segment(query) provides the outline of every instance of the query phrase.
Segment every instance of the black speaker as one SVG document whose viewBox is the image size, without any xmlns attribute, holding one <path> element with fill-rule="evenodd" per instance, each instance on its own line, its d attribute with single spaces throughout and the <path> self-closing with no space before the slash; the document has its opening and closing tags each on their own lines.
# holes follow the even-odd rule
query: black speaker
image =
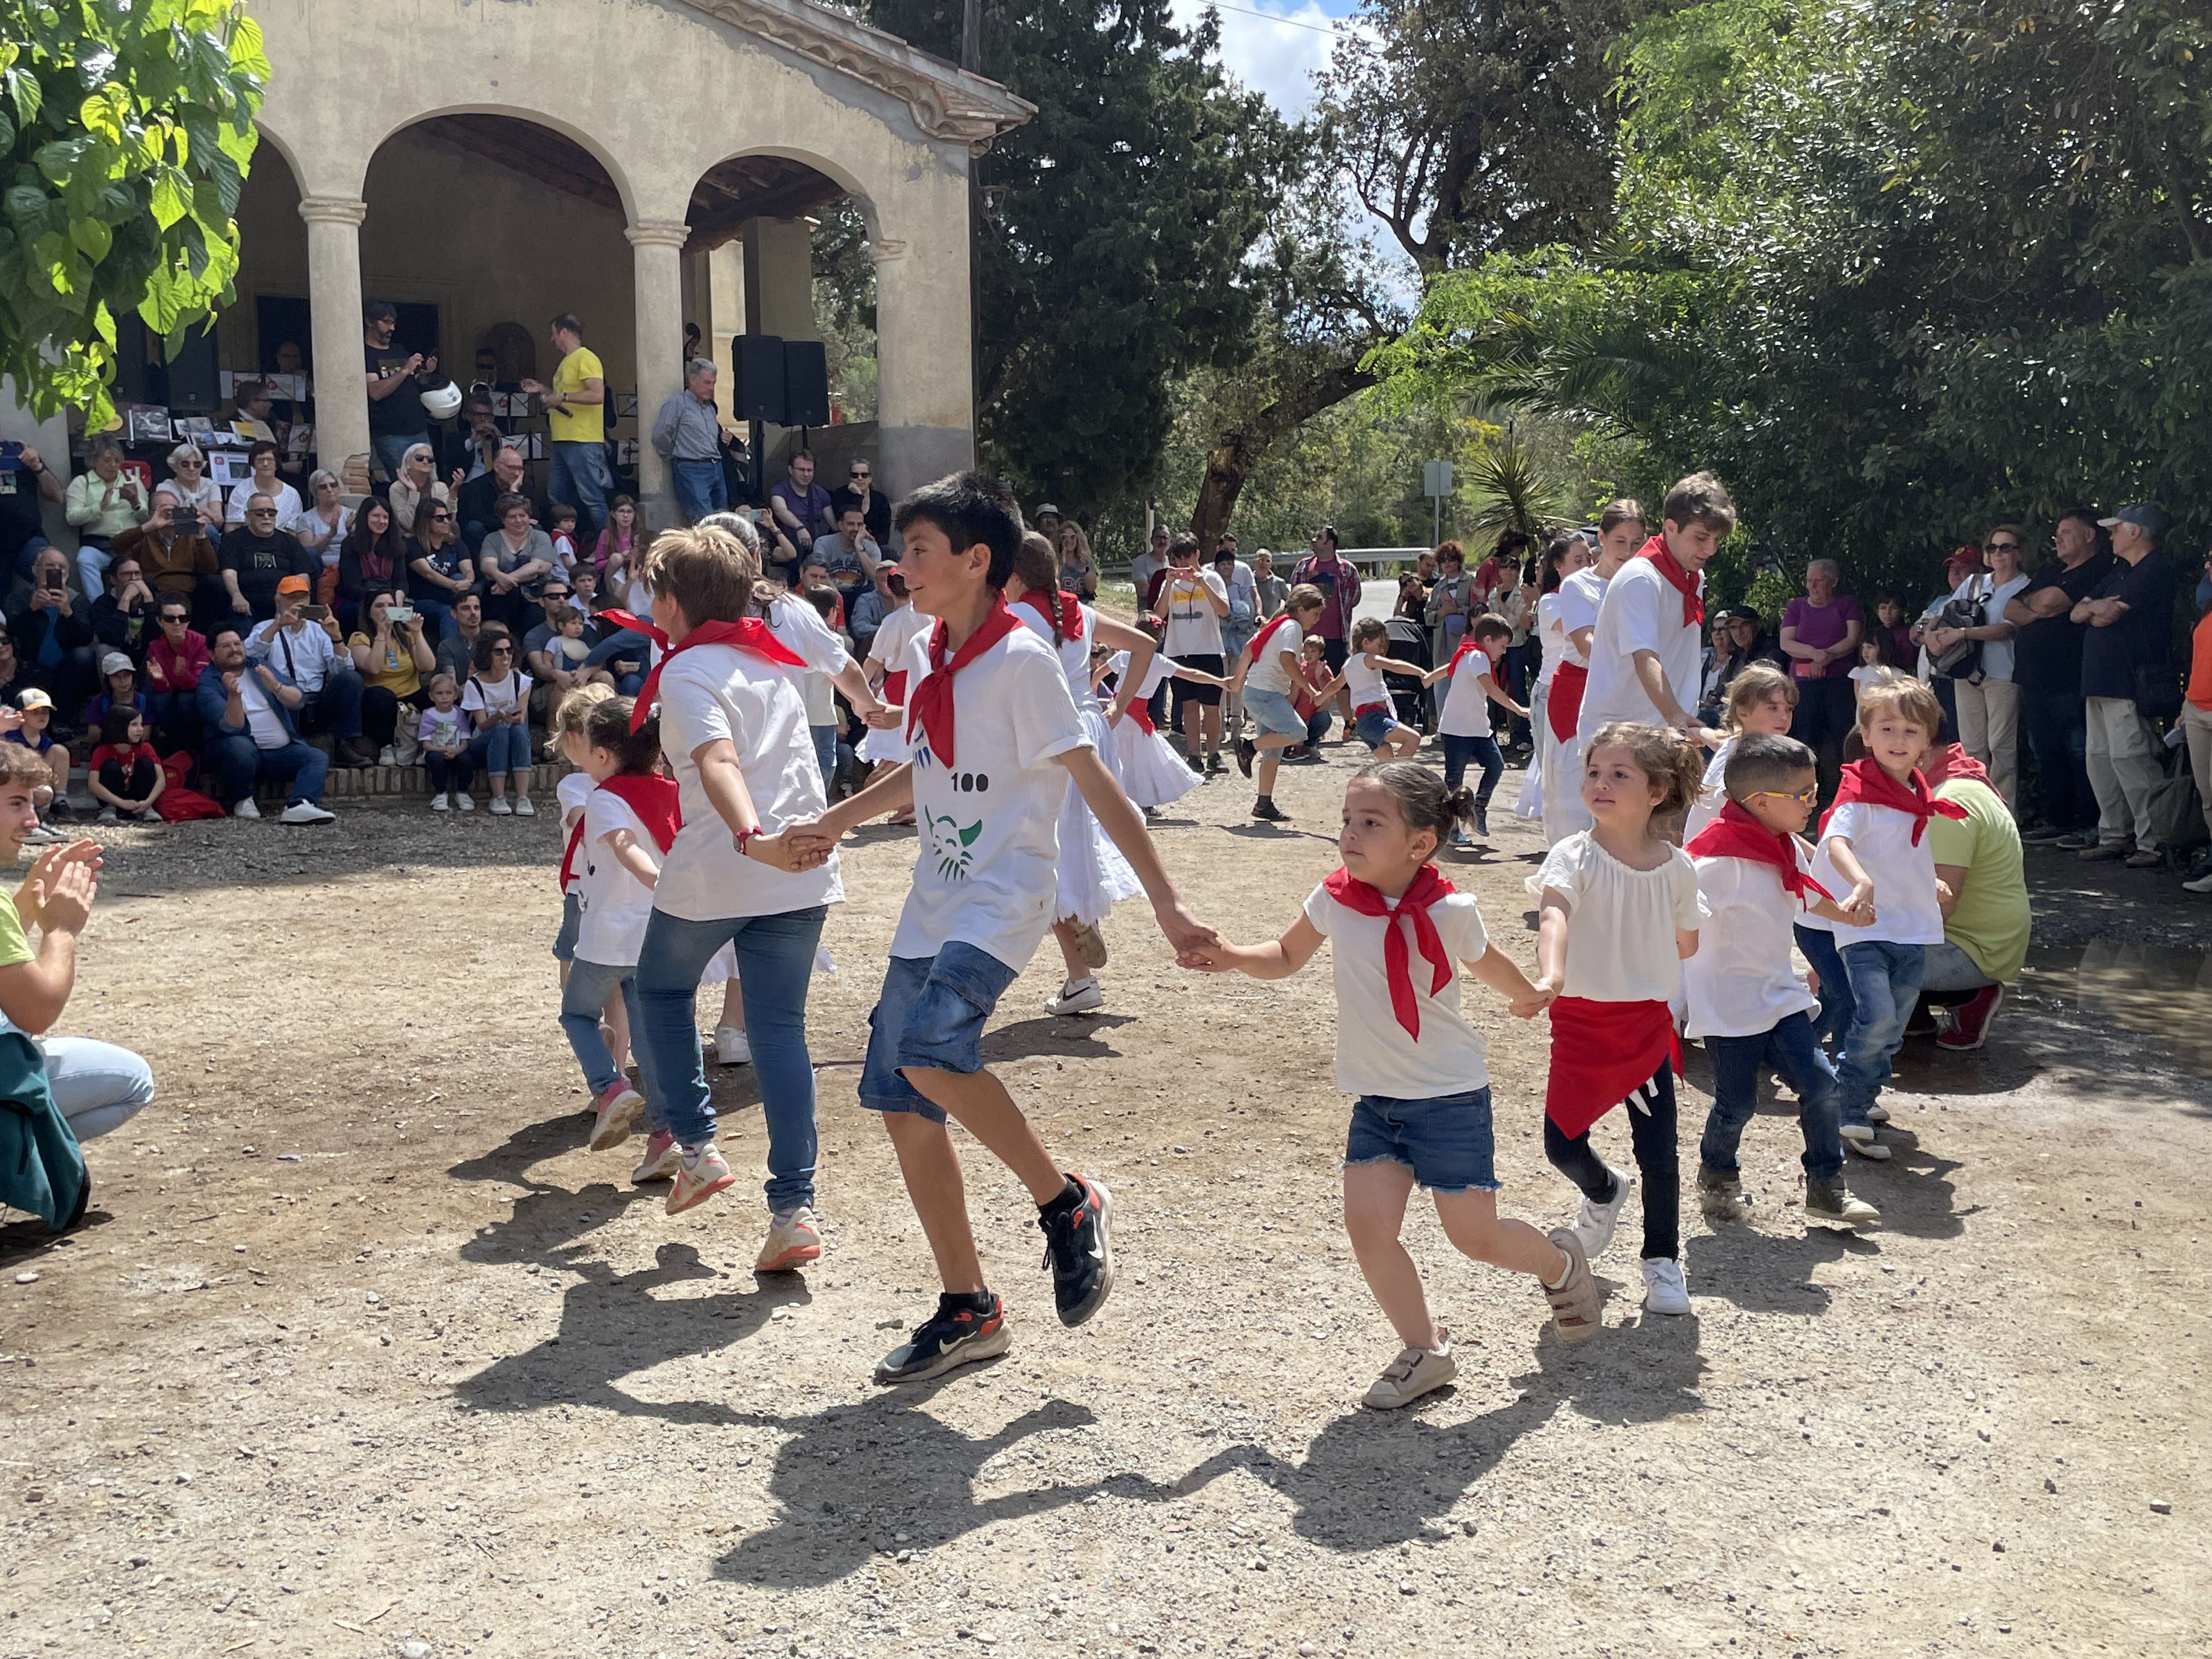
<svg viewBox="0 0 2212 1659">
<path fill-rule="evenodd" d="M 733 400 L 733 411 L 738 419 L 786 424 L 785 342 L 779 337 L 762 335 L 735 336 L 732 343 L 737 382 Z"/>
<path fill-rule="evenodd" d="M 149 403 L 148 378 L 149 369 L 147 332 L 143 321 L 135 312 L 128 312 L 116 319 L 115 375 L 111 394 L 117 404 Z"/>
<path fill-rule="evenodd" d="M 216 339 L 213 331 L 195 326 L 187 331 L 181 343 L 166 362 L 149 369 L 149 387 L 153 402 L 167 406 L 172 411 L 206 416 L 218 410 L 222 403 Z"/>
<path fill-rule="evenodd" d="M 830 422 L 825 347 L 821 342 L 796 340 L 785 342 L 784 381 L 786 409 L 782 424 L 793 427 L 813 428 L 827 427 Z"/>
</svg>

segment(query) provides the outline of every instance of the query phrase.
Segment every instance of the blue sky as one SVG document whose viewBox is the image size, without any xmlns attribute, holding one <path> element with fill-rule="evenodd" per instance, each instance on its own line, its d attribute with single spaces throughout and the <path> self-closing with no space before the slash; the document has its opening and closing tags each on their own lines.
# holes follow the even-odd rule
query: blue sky
<svg viewBox="0 0 2212 1659">
<path fill-rule="evenodd" d="M 1230 72 L 1267 97 L 1287 114 L 1301 113 L 1314 101 L 1310 74 L 1326 65 L 1332 42 L 1327 30 L 1333 20 L 1350 15 L 1356 8 L 1351 0 L 1234 0 L 1234 11 L 1224 0 L 1220 8 L 1224 61 Z M 1196 21 L 1204 9 L 1203 0 L 1172 0 L 1176 21 L 1187 26 Z"/>
</svg>

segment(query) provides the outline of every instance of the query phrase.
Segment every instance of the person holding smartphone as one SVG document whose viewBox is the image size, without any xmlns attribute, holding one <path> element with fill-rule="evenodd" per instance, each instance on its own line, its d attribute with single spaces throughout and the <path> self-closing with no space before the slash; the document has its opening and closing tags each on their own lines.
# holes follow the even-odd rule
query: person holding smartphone
<svg viewBox="0 0 2212 1659">
<path fill-rule="evenodd" d="M 30 592 L 22 602 L 9 612 L 9 629 L 27 680 L 52 693 L 58 708 L 72 719 L 97 687 L 94 637 L 85 607 L 78 605 L 69 588 L 67 559 L 59 550 L 47 544 L 34 558 Z"/>
</svg>

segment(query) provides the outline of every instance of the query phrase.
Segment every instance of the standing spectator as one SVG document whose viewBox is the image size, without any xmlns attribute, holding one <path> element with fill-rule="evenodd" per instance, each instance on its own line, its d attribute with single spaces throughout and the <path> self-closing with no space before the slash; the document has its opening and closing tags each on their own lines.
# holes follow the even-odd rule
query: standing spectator
<svg viewBox="0 0 2212 1659">
<path fill-rule="evenodd" d="M 516 644 L 506 629 L 484 629 L 478 636 L 471 673 L 465 682 L 460 708 L 470 715 L 474 733 L 467 756 L 471 767 L 489 774 L 492 799 L 489 811 L 494 815 L 535 816 L 529 793 L 532 768 L 527 725 L 531 679 L 516 666 Z M 511 776 L 516 796 L 511 804 L 507 797 Z"/>
<path fill-rule="evenodd" d="M 1267 549 L 1261 548 L 1255 552 L 1251 565 L 1258 602 L 1258 620 L 1261 624 L 1270 621 L 1281 613 L 1287 601 L 1291 584 L 1274 574 L 1273 556 Z"/>
<path fill-rule="evenodd" d="M 106 570 L 107 589 L 91 603 L 89 621 L 96 642 L 105 648 L 125 653 L 136 661 L 143 658 L 147 633 L 153 627 L 155 596 L 143 576 L 142 567 L 135 558 L 118 556 Z"/>
<path fill-rule="evenodd" d="M 684 385 L 665 400 L 652 423 L 650 440 L 653 451 L 669 463 L 678 507 L 688 522 L 695 523 L 710 513 L 726 511 L 729 505 L 720 446 L 729 434 L 720 422 L 715 401 L 717 367 L 710 359 L 695 357 L 687 363 Z"/>
<path fill-rule="evenodd" d="M 1147 548 L 1132 561 L 1131 574 L 1138 605 L 1139 626 L 1145 626 L 1149 598 L 1158 574 L 1167 565 L 1167 550 L 1172 536 L 1164 524 L 1156 524 L 1151 531 Z"/>
<path fill-rule="evenodd" d="M 386 478 L 398 477 L 407 449 L 428 439 L 428 421 L 419 394 L 436 368 L 436 356 L 404 351 L 392 344 L 397 322 L 396 311 L 387 301 L 370 301 L 363 307 L 370 436 L 377 463 Z"/>
<path fill-rule="evenodd" d="M 427 687 L 428 706 L 422 713 L 416 736 L 432 793 L 431 810 L 472 811 L 475 805 L 467 792 L 474 775 L 467 757 L 471 736 L 469 718 L 459 709 L 459 688 L 454 675 L 442 670 L 433 676 Z"/>
<path fill-rule="evenodd" d="M 2209 830 L 2212 830 L 2212 556 L 2208 556 L 2197 595 L 2202 612 L 2192 631 L 2191 666 L 2179 718 L 2201 806 Z M 2187 891 L 2212 894 L 2212 850 L 2209 850 L 2191 869 L 2183 884 Z"/>
<path fill-rule="evenodd" d="M 1061 591 L 1073 592 L 1086 602 L 1096 602 L 1098 581 L 1097 568 L 1087 533 L 1073 520 L 1062 521 L 1058 534 L 1057 546 L 1060 560 L 1058 581 Z"/>
<path fill-rule="evenodd" d="M 1199 566 L 1200 543 L 1188 533 L 1173 540 L 1169 550 L 1170 566 L 1164 574 L 1153 620 L 1162 630 L 1161 652 L 1183 665 L 1217 678 L 1224 674 L 1221 624 L 1230 610 L 1226 585 L 1218 574 Z M 1182 732 L 1185 757 L 1193 770 L 1217 775 L 1226 769 L 1220 757 L 1222 686 L 1172 678 L 1170 683 L 1175 706 L 1175 726 Z"/>
<path fill-rule="evenodd" d="M 386 504 L 372 497 L 366 501 L 339 550 L 334 592 L 334 609 L 340 635 L 350 631 L 356 623 L 362 598 L 368 592 L 404 586 L 409 550 Z M 443 502 L 433 502 L 421 520 L 427 527 L 429 514 L 451 511 Z"/>
<path fill-rule="evenodd" d="M 1226 587 L 1230 610 L 1220 620 L 1221 653 L 1226 674 L 1232 672 L 1257 629 L 1259 620 L 1258 589 L 1253 571 L 1237 558 L 1235 538 L 1225 536 L 1215 556 L 1214 570 Z M 1231 739 L 1243 736 L 1242 690 L 1233 683 L 1224 690 L 1223 720 L 1224 736 Z M 1063 525 L 1063 532 L 1073 526 Z"/>
<path fill-rule="evenodd" d="M 392 480 L 388 494 L 391 514 L 402 536 L 413 533 L 421 503 L 429 500 L 450 504 L 452 497 L 447 483 L 436 477 L 434 453 L 428 441 L 410 445 L 404 453 L 399 475 Z"/>
<path fill-rule="evenodd" d="M 811 451 L 799 448 L 789 459 L 787 480 L 775 484 L 769 492 L 771 511 L 775 520 L 802 556 L 812 549 L 816 536 L 829 533 L 831 502 L 828 491 L 814 482 L 816 464 Z"/>
<path fill-rule="evenodd" d="M 454 508 L 434 502 L 417 520 L 416 534 L 404 548 L 408 574 L 405 585 L 416 605 L 425 613 L 432 639 L 441 641 L 452 630 L 453 609 L 462 596 L 477 590 L 478 569 L 465 544 L 456 535 Z"/>
<path fill-rule="evenodd" d="M 473 671 L 478 641 L 484 628 L 481 594 L 471 591 L 458 597 L 452 609 L 452 629 L 439 643 L 435 658 L 438 671 L 452 674 L 458 684 L 465 682 Z M 505 632 L 502 623 L 490 625 Z"/>
<path fill-rule="evenodd" d="M 1507 529 L 1499 534 L 1490 554 L 1474 574 L 1473 587 L 1476 610 L 1493 609 L 1498 605 L 1500 592 L 1510 592 L 1521 584 L 1522 568 L 1532 548 L 1532 538 L 1518 529 Z"/>
<path fill-rule="evenodd" d="M 1430 590 L 1425 620 L 1431 630 L 1431 660 L 1438 664 L 1449 660 L 1471 620 L 1474 605 L 1474 581 L 1465 568 L 1463 546 L 1455 540 L 1447 540 L 1436 550 L 1437 577 Z"/>
<path fill-rule="evenodd" d="M 341 500 L 342 481 L 328 469 L 319 469 L 309 476 L 309 501 L 304 510 L 287 526 L 304 550 L 319 559 L 325 571 L 337 566 L 340 550 L 354 520 L 354 512 Z"/>
<path fill-rule="evenodd" d="M 1958 738 L 1969 756 L 1990 771 L 1990 783 L 2008 805 L 2018 804 L 2019 688 L 2015 683 L 2015 625 L 2006 618 L 2007 607 L 2026 590 L 2029 579 L 2023 568 L 2024 533 L 2017 525 L 2004 524 L 1991 531 L 1984 548 L 1990 568 L 1972 592 L 1978 599 L 1980 623 L 1961 628 L 1947 627 L 1940 621 L 1923 634 L 1932 655 L 1939 658 L 1963 640 L 1980 642 L 1978 672 L 1954 678 Z"/>
<path fill-rule="evenodd" d="M 1903 672 L 1910 672 L 1915 658 L 1915 649 L 1911 624 L 1906 616 L 1904 602 L 1893 593 L 1883 593 L 1876 602 L 1876 625 L 1890 636 L 1889 653 L 1886 660 Z"/>
<path fill-rule="evenodd" d="M 173 448 L 167 459 L 172 477 L 155 486 L 155 496 L 169 494 L 181 505 L 198 514 L 199 529 L 213 544 L 224 526 L 224 493 L 208 474 L 208 463 L 204 453 L 194 444 L 182 443 Z M 179 512 L 179 520 L 183 522 L 185 515 Z"/>
<path fill-rule="evenodd" d="M 281 680 L 266 663 L 247 665 L 243 641 L 235 624 L 219 625 L 210 640 L 211 665 L 201 677 L 198 689 L 200 718 L 207 737 L 204 775 L 213 779 L 220 798 L 234 818 L 260 818 L 252 793 L 259 778 L 288 780 L 288 803 L 278 821 L 302 826 L 333 822 L 335 816 L 318 805 L 329 766 L 327 756 L 300 738 L 290 712 L 304 701 L 304 693 Z"/>
<path fill-rule="evenodd" d="M 496 456 L 507 441 L 498 423 L 490 394 L 477 390 L 469 394 L 463 406 L 464 427 L 447 439 L 444 468 L 448 482 L 456 491 L 471 481 L 491 472 Z"/>
<path fill-rule="evenodd" d="M 364 746 L 376 750 L 380 766 L 411 766 L 417 745 L 416 711 L 422 706 L 423 678 L 435 671 L 436 657 L 424 635 L 422 617 L 410 609 L 395 620 L 393 608 L 404 605 L 405 594 L 389 588 L 373 588 L 363 597 L 360 626 L 346 641 L 353 668 L 362 684 L 361 720 Z"/>
<path fill-rule="evenodd" d="M 88 595 L 100 593 L 105 586 L 105 571 L 113 538 L 143 525 L 150 507 L 137 477 L 125 471 L 123 447 L 111 437 L 102 436 L 90 441 L 87 459 L 89 470 L 70 481 L 64 496 L 66 521 L 79 532 L 78 574 L 82 591 Z"/>
<path fill-rule="evenodd" d="M 501 526 L 483 538 L 478 558 L 478 573 L 484 585 L 486 612 L 519 636 L 532 623 L 538 585 L 555 570 L 555 553 L 549 534 L 532 523 L 529 501 L 519 495 L 502 497 L 495 507 Z"/>
<path fill-rule="evenodd" d="M 1030 526 L 1045 537 L 1048 544 L 1057 550 L 1059 529 L 1063 521 L 1062 514 L 1054 503 L 1042 502 L 1037 505 Z"/>
<path fill-rule="evenodd" d="M 289 525 L 301 514 L 303 504 L 296 490 L 277 477 L 278 450 L 273 443 L 254 443 L 248 450 L 250 478 L 232 488 L 225 514 L 226 529 L 244 526 L 252 499 L 257 494 L 268 495 L 276 507 L 276 527 Z"/>
<path fill-rule="evenodd" d="M 363 744 L 362 731 L 362 682 L 343 644 L 334 619 L 327 616 L 316 623 L 303 615 L 310 592 L 307 577 L 295 574 L 278 583 L 274 617 L 256 625 L 244 638 L 248 660 L 271 664 L 284 686 L 302 695 L 285 700 L 296 732 L 309 737 L 327 732 L 336 739 L 340 764 L 356 768 L 371 764 L 374 753 Z"/>
<path fill-rule="evenodd" d="M 2100 813 L 2096 843 L 2078 851 L 2085 861 L 2124 858 L 2130 867 L 2151 867 L 2162 862 L 2151 813 L 2151 796 L 2164 775 L 2153 752 L 2142 703 L 2148 699 L 2155 712 L 2173 677 L 2169 654 L 2177 580 L 2172 563 L 2159 547 L 2166 515 L 2155 503 L 2128 505 L 2100 523 L 2110 533 L 2116 565 L 2089 597 L 2077 603 L 2069 614 L 2090 629 L 2083 643 L 2082 691 L 2086 702 L 2087 771 Z M 2135 850 L 2127 850 L 2131 820 Z"/>
<path fill-rule="evenodd" d="M 1818 758 L 1823 793 L 1832 792 L 1841 766 L 1843 742 L 1856 727 L 1856 703 L 1850 673 L 1857 664 L 1865 618 L 1856 598 L 1838 592 L 1841 569 L 1834 560 L 1814 559 L 1807 568 L 1804 595 L 1791 599 L 1783 611 L 1779 647 L 1790 660 L 1790 672 L 1797 683 L 1799 696 L 1790 736 L 1811 748 Z"/>
<path fill-rule="evenodd" d="M 0 446 L 0 570 L 27 575 L 39 552 L 51 544 L 45 535 L 41 502 L 64 503 L 66 494 L 64 481 L 46 465 L 35 447 L 10 441 Z"/>
<path fill-rule="evenodd" d="M 273 497 L 257 491 L 245 506 L 246 525 L 226 533 L 218 553 L 219 572 L 232 614 L 264 620 L 274 614 L 278 584 L 292 576 L 308 583 L 319 568 L 319 561 L 307 554 L 290 533 L 277 528 L 279 509 Z"/>
<path fill-rule="evenodd" d="M 48 544 L 39 552 L 33 563 L 30 592 L 20 605 L 8 612 L 8 624 L 24 680 L 51 693 L 60 708 L 74 716 L 96 687 L 94 637 L 88 619 L 80 614 L 70 589 L 67 561 L 60 550 Z"/>
<path fill-rule="evenodd" d="M 2087 769 L 2086 719 L 2081 665 L 2087 624 L 2073 620 L 2073 607 L 2097 589 L 2114 567 L 2112 554 L 2100 550 L 2097 515 L 2092 508 L 2078 506 L 2062 514 L 2053 532 L 2057 560 L 2043 566 L 2008 604 L 2003 615 L 2015 627 L 2014 676 L 2021 691 L 2021 715 L 2039 775 L 2039 824 L 2023 834 L 2027 843 L 2070 843 L 2076 849 L 2094 845 L 2099 811 Z"/>
<path fill-rule="evenodd" d="M 1729 687 L 1741 671 L 1757 661 L 1767 663 L 1789 672 L 1791 663 L 1755 608 L 1739 606 L 1719 613 L 1715 621 L 1713 658 L 1705 672 L 1699 696 L 1699 718 L 1704 724 L 1717 729 L 1722 726 Z M 1803 682 L 1799 683 L 1801 698 Z"/>
<path fill-rule="evenodd" d="M 135 561 L 157 595 L 178 597 L 205 615 L 220 610 L 224 598 L 215 544 L 199 530 L 197 512 L 163 486 L 155 490 L 150 516 L 145 525 L 117 538 L 112 556 Z M 192 515 L 187 530 L 179 515 Z"/>
<path fill-rule="evenodd" d="M 848 483 L 831 493 L 831 510 L 840 516 L 848 506 L 858 504 L 861 508 L 866 533 L 880 548 L 890 544 L 891 508 L 888 495 L 872 489 L 872 466 L 866 458 L 855 458 L 850 464 Z"/>
<path fill-rule="evenodd" d="M 600 360 L 583 344 L 583 326 L 574 314 L 563 312 L 550 322 L 550 338 L 562 355 L 550 389 L 533 379 L 520 381 L 521 391 L 542 397 L 549 423 L 550 460 L 547 487 L 550 498 L 576 504 L 584 538 L 587 540 L 606 520 L 606 495 L 611 486 L 605 456 L 605 380 Z"/>
<path fill-rule="evenodd" d="M 458 514 L 455 523 L 461 538 L 472 551 L 480 546 L 484 538 L 501 527 L 498 502 L 509 496 L 521 496 L 528 506 L 532 520 L 543 520 L 544 510 L 525 488 L 526 461 L 520 451 L 511 445 L 498 452 L 490 471 L 465 483 L 455 503 Z"/>
<path fill-rule="evenodd" d="M 1936 671 L 1934 653 L 1928 648 L 1927 635 L 1948 607 L 1956 601 L 1962 605 L 1971 603 L 1975 586 L 1987 569 L 1978 544 L 1962 544 L 1943 564 L 1946 590 L 1931 600 L 1911 629 L 1909 636 L 1917 651 L 1916 676 L 1931 684 L 1948 726 L 1955 732 L 1958 719 L 1954 682 L 1952 677 Z"/>
<path fill-rule="evenodd" d="M 145 659 L 148 703 L 158 744 L 197 754 L 202 744 L 197 693 L 199 679 L 211 660 L 207 640 L 190 627 L 191 611 L 187 601 L 178 595 L 164 594 L 157 600 L 157 631 L 148 645 Z"/>
<path fill-rule="evenodd" d="M 1323 639 L 1325 659 L 1333 673 L 1341 673 L 1348 654 L 1348 631 L 1361 595 L 1361 581 L 1357 569 L 1340 556 L 1338 532 L 1333 525 L 1324 525 L 1312 535 L 1310 556 L 1298 563 L 1291 579 L 1294 586 L 1312 586 L 1322 592 L 1323 606 L 1310 632 Z M 1348 731 L 1352 721 L 1349 689 L 1339 688 L 1335 706 Z"/>
</svg>

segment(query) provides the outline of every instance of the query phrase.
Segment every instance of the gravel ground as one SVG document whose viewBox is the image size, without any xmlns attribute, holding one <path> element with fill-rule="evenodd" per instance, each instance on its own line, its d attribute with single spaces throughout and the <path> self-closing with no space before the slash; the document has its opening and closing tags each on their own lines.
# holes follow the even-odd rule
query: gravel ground
<svg viewBox="0 0 2212 1659">
<path fill-rule="evenodd" d="M 1137 905 L 1110 922 L 1109 1013 L 1086 1022 L 1044 1016 L 1057 965 L 1042 959 L 1006 998 L 986 1048 L 1065 1158 L 1113 1185 L 1121 1279 L 1107 1310 L 1080 1332 L 1056 1326 L 1024 1194 L 980 1155 L 969 1164 L 980 1233 L 1018 1334 L 1006 1359 L 916 1389 L 879 1390 L 869 1370 L 931 1301 L 928 1261 L 879 1130 L 852 1097 L 866 1018 L 912 842 L 873 830 L 854 845 L 811 1023 L 821 1076 L 827 1255 L 816 1273 L 757 1280 L 759 1125 L 748 1072 L 718 1079 L 738 1194 L 674 1221 L 625 1180 L 635 1154 L 584 1151 L 583 1091 L 553 1021 L 556 826 L 361 806 L 327 832 L 240 823 L 118 831 L 69 1030 L 131 1041 L 154 1060 L 161 1099 L 94 1152 L 94 1224 L 56 1246 L 24 1224 L 0 1231 L 0 1519 L 8 1565 L 0 1654 L 364 1655 L 1407 1654 L 1505 1646 L 1516 1654 L 2200 1653 L 2211 1616 L 2204 1165 L 2212 1146 L 2203 1053 L 2161 1033 L 2206 1030 L 2207 908 L 2158 879 L 2036 857 L 2043 965 L 1978 1057 L 1908 1048 L 1894 1101 L 1899 1158 L 1850 1172 L 1891 1224 L 1863 1240 L 1802 1226 L 1787 1100 L 1746 1138 L 1756 1225 L 1714 1232 L 1686 1206 L 1692 1318 L 1644 1317 L 1627 1243 L 1600 1264 L 1615 1288 L 1598 1341 L 1559 1349 L 1528 1286 L 1455 1256 L 1418 1208 L 1408 1238 L 1462 1346 L 1457 1387 L 1389 1417 L 1354 1403 L 1396 1346 L 1352 1268 L 1334 1191 L 1346 1106 L 1330 1085 L 1326 966 L 1277 986 L 1183 975 Z M 1249 825 L 1234 777 L 1174 808 L 1160 839 L 1195 908 L 1238 938 L 1273 935 L 1323 872 L 1348 750 L 1285 775 L 1290 831 Z M 1551 1225 L 1572 1206 L 1540 1153 L 1541 1034 L 1488 1004 L 1506 1210 Z M 1534 923 L 1521 887 L 1540 839 L 1500 812 L 1496 847 L 1450 870 L 1529 961 Z M 1683 1115 L 1693 1136 L 1705 1077 L 1694 1056 Z"/>
</svg>

